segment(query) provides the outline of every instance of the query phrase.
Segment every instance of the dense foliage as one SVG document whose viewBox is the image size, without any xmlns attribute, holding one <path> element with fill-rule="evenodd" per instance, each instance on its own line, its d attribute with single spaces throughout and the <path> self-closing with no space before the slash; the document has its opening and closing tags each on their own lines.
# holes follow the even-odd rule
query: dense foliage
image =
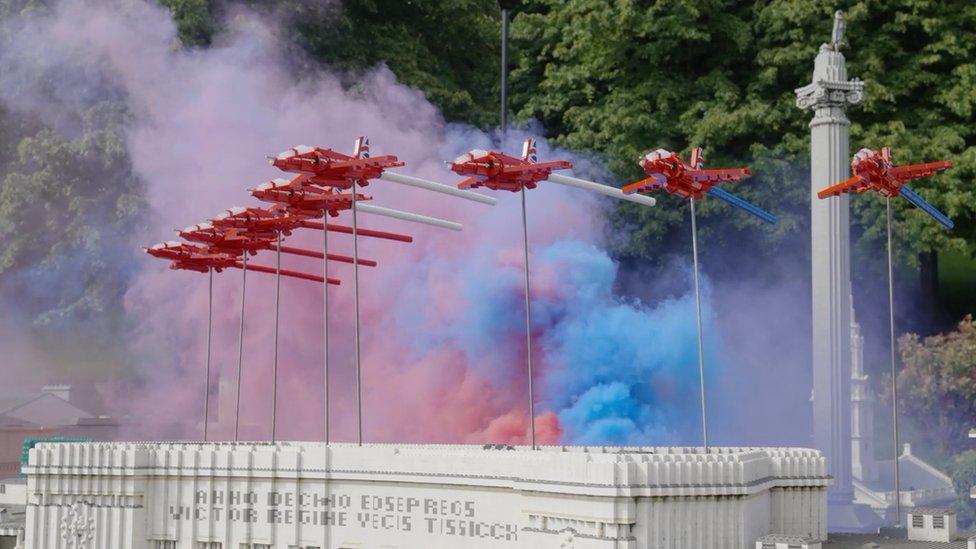
<svg viewBox="0 0 976 549">
<path fill-rule="evenodd" d="M 969 499 L 969 488 L 976 485 L 976 454 L 968 437 L 968 430 L 976 427 L 976 329 L 976 324 L 970 314 L 960 323 L 955 331 L 924 338 L 908 333 L 899 340 L 901 369 L 898 375 L 899 406 L 901 418 L 905 422 L 910 438 L 925 457 L 935 463 L 945 464 L 945 470 L 953 479 L 959 499 L 956 505 L 960 520 L 970 522 L 976 519 L 976 508 Z M 891 409 L 890 377 L 881 379 L 883 388 L 881 402 L 883 409 Z"/>
<path fill-rule="evenodd" d="M 971 424 L 976 416 L 976 324 L 970 314 L 959 324 L 957 330 L 924 338 L 908 333 L 899 340 L 901 367 L 898 377 L 899 403 L 904 416 L 914 423 L 926 427 L 917 435 L 923 438 L 921 446 L 935 451 L 942 456 L 947 456 L 967 448 L 967 430 L 976 426 Z M 890 392 L 884 397 L 890 404 Z"/>
<path fill-rule="evenodd" d="M 808 82 L 818 45 L 830 39 L 833 9 L 844 8 L 848 13 L 846 48 L 850 74 L 866 81 L 866 101 L 853 111 L 852 146 L 893 146 L 897 161 L 906 162 L 949 157 L 958 165 L 953 172 L 918 184 L 921 193 L 958 220 L 957 229 L 949 234 L 901 201 L 897 201 L 899 248 L 914 252 L 950 248 L 963 249 L 976 238 L 976 188 L 971 184 L 976 170 L 976 128 L 974 120 L 976 65 L 976 5 L 969 1 L 895 0 L 891 1 L 773 0 L 745 3 L 728 0 L 614 0 L 532 0 L 514 22 L 519 49 L 515 97 L 522 119 L 540 118 L 556 140 L 570 147 L 601 152 L 619 177 L 637 178 L 636 158 L 643 151 L 660 146 L 685 151 L 698 144 L 705 147 L 711 165 L 751 163 L 762 176 L 769 159 L 785 159 L 802 168 L 805 164 L 809 115 L 794 107 L 794 88 Z M 687 222 L 676 201 L 668 200 L 655 212 L 623 207 L 620 221 L 634 227 L 623 253 L 649 259 L 661 256 L 657 244 Z M 786 180 L 770 173 L 742 187 L 741 194 L 776 211 L 801 211 L 808 196 L 804 179 Z M 883 200 L 869 194 L 855 199 L 856 218 L 868 243 L 882 238 Z M 734 227 L 783 234 L 797 227 L 790 215 L 783 226 L 770 229 L 733 215 Z M 731 239 L 742 235 L 723 231 Z"/>
</svg>

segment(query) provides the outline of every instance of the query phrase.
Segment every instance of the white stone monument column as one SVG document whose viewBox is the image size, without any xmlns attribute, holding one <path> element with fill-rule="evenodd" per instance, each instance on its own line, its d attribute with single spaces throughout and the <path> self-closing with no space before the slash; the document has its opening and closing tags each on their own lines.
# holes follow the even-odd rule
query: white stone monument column
<svg viewBox="0 0 976 549">
<path fill-rule="evenodd" d="M 832 43 L 822 45 L 816 58 L 812 84 L 796 90 L 798 107 L 815 111 L 811 124 L 811 216 L 813 331 L 813 404 L 815 445 L 824 452 L 834 483 L 829 492 L 828 501 L 831 507 L 850 507 L 853 500 L 851 473 L 851 312 L 849 198 L 846 194 L 821 201 L 816 195 L 818 190 L 850 177 L 849 121 L 846 115 L 847 107 L 862 101 L 863 85 L 858 79 L 848 80 L 844 55 L 840 51 L 844 27 L 843 16 L 839 11 L 835 17 Z"/>
</svg>

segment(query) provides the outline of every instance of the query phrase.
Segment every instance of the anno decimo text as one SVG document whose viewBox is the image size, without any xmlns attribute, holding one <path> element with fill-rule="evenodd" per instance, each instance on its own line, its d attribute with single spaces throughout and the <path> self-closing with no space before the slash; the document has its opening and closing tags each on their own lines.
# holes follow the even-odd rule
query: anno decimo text
<svg viewBox="0 0 976 549">
<path fill-rule="evenodd" d="M 194 493 L 192 505 L 170 505 L 169 514 L 173 520 L 221 521 L 291 525 L 295 524 L 394 531 L 435 535 L 474 537 L 502 541 L 517 541 L 518 525 L 479 518 L 478 507 L 474 501 L 423 497 L 394 496 L 378 494 L 362 494 L 273 491 L 214 491 L 200 490 Z"/>
</svg>

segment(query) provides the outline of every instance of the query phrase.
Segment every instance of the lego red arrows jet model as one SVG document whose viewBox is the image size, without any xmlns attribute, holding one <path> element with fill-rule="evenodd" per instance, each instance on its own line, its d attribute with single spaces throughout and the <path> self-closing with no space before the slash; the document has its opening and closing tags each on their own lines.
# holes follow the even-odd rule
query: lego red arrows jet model
<svg viewBox="0 0 976 549">
<path fill-rule="evenodd" d="M 521 193 L 523 230 L 526 328 L 526 359 L 528 379 L 528 434 L 532 448 L 536 447 L 532 358 L 531 307 L 529 280 L 529 263 L 526 203 L 525 189 L 534 189 L 543 181 L 575 187 L 650 206 L 656 205 L 655 199 L 639 195 L 627 196 L 616 188 L 568 176 L 553 173 L 553 171 L 573 168 L 572 163 L 562 160 L 539 162 L 535 140 L 531 137 L 524 140 L 521 158 L 501 152 L 476 149 L 463 154 L 448 163 L 451 170 L 465 178 L 457 185 L 459 189 L 485 188 Z"/>
<path fill-rule="evenodd" d="M 505 190 L 513 192 L 536 188 L 539 182 L 545 181 L 597 192 L 609 196 L 650 206 L 656 205 L 654 198 L 637 195 L 628 197 L 617 188 L 560 174 L 553 174 L 553 170 L 572 169 L 572 163 L 562 160 L 543 162 L 538 161 L 536 144 L 534 138 L 527 138 L 523 144 L 522 157 L 515 157 L 502 152 L 476 149 L 463 154 L 448 163 L 450 169 L 459 175 L 468 176 L 458 183 L 458 187 L 464 189 L 485 187 L 494 190 Z"/>
<path fill-rule="evenodd" d="M 952 167 L 951 161 L 940 161 L 927 163 L 893 166 L 889 147 L 883 147 L 880 152 L 865 148 L 854 155 L 851 165 L 853 173 L 852 177 L 818 192 L 818 198 L 822 199 L 847 193 L 861 193 L 872 189 L 887 198 L 902 196 L 947 228 L 952 229 L 954 224 L 951 219 L 926 201 L 905 184 L 909 181 L 929 177 Z"/>
<path fill-rule="evenodd" d="M 533 141 L 527 141 L 524 146 L 528 148 L 521 157 L 515 157 L 501 152 L 476 149 L 458 156 L 450 165 L 451 169 L 461 175 L 470 175 L 457 184 L 458 188 L 465 189 L 484 187 L 494 190 L 520 191 L 524 188 L 534 189 L 540 181 L 548 179 L 554 170 L 571 169 L 573 164 L 564 160 L 537 162 Z"/>
<path fill-rule="evenodd" d="M 412 176 L 402 175 L 388 169 L 405 166 L 395 155 L 371 156 L 368 137 L 362 136 L 356 140 L 353 156 L 320 147 L 300 146 L 285 151 L 270 159 L 272 165 L 286 172 L 303 174 L 309 177 L 308 182 L 317 185 L 342 189 L 350 189 L 353 185 L 366 186 L 373 179 L 380 179 L 396 183 L 420 188 L 490 205 L 494 205 L 496 201 L 490 197 L 458 189 L 454 187 Z"/>
<path fill-rule="evenodd" d="M 703 169 L 703 156 L 701 148 L 694 148 L 690 161 L 686 164 L 678 154 L 661 148 L 644 155 L 638 163 L 649 177 L 640 181 L 626 185 L 622 189 L 625 194 L 659 190 L 663 190 L 686 199 L 701 200 L 706 192 L 769 223 L 776 223 L 776 217 L 750 203 L 714 185 L 724 182 L 737 182 L 750 176 L 752 172 L 746 168 Z"/>
<path fill-rule="evenodd" d="M 743 168 L 704 169 L 702 148 L 694 148 L 688 164 L 676 153 L 661 149 L 655 150 L 641 157 L 638 163 L 649 177 L 623 187 L 623 193 L 630 194 L 647 191 L 662 190 L 689 200 L 692 234 L 693 270 L 698 338 L 701 416 L 704 447 L 708 449 L 708 437 L 704 373 L 704 351 L 699 274 L 695 201 L 703 198 L 707 193 L 774 225 L 778 218 L 764 210 L 716 186 L 723 182 L 737 182 L 751 175 L 751 170 Z"/>
<path fill-rule="evenodd" d="M 206 247 L 173 241 L 169 241 L 146 248 L 146 253 L 158 258 L 170 260 L 172 269 L 183 269 L 206 273 L 212 269 L 217 272 L 221 272 L 225 269 L 230 268 L 244 269 L 240 256 L 224 252 L 216 252 Z M 287 270 L 281 270 L 280 275 L 317 282 L 323 282 L 323 277 L 300 272 Z M 278 274 L 278 269 L 263 266 L 248 264 L 246 270 L 272 274 Z M 339 279 L 329 278 L 328 283 L 334 285 L 340 285 Z"/>
<path fill-rule="evenodd" d="M 204 223 L 181 229 L 178 233 L 180 237 L 191 242 L 196 242 L 204 244 L 214 251 L 238 255 L 247 253 L 253 256 L 260 250 L 268 250 L 275 251 L 279 248 L 275 242 L 277 235 L 270 231 L 258 233 L 232 228 L 221 231 L 215 228 L 212 223 Z M 287 254 L 322 259 L 326 257 L 331 261 L 353 264 L 353 258 L 344 255 L 330 254 L 325 255 L 317 251 L 285 246 L 280 246 L 281 252 Z M 360 259 L 358 264 L 373 267 L 377 265 L 376 261 L 365 259 Z"/>
<path fill-rule="evenodd" d="M 282 171 L 307 175 L 309 182 L 322 186 L 349 189 L 355 184 L 366 186 L 370 180 L 378 178 L 388 168 L 405 166 L 395 155 L 382 155 L 373 157 L 361 154 L 363 145 L 368 152 L 368 141 L 364 141 L 361 146 L 357 147 L 357 153 L 351 156 L 331 149 L 301 145 L 285 151 L 270 159 L 270 163 Z"/>
</svg>

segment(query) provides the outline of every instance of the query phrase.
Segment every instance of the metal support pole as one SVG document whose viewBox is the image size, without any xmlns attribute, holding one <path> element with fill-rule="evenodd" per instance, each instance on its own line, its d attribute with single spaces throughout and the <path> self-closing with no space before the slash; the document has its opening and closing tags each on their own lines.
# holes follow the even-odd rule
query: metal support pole
<svg viewBox="0 0 976 549">
<path fill-rule="evenodd" d="M 900 447 L 898 417 L 897 376 L 895 327 L 894 302 L 893 266 L 892 249 L 892 231 L 891 227 L 892 215 L 890 198 L 886 197 L 887 249 L 888 270 L 889 312 L 890 358 L 892 385 L 892 405 L 894 448 L 895 503 L 896 515 L 895 526 L 900 526 L 901 522 L 900 479 L 900 468 L 899 459 Z"/>
<path fill-rule="evenodd" d="M 213 314 L 213 268 L 208 271 L 209 276 L 208 287 L 208 325 L 207 348 L 206 370 L 204 423 L 203 427 L 204 441 L 208 441 L 209 413 L 210 389 L 211 367 L 212 332 Z"/>
<path fill-rule="evenodd" d="M 329 378 L 328 355 L 328 283 L 323 283 L 323 342 L 324 348 L 323 352 L 324 372 L 324 431 L 326 444 L 330 442 L 329 421 Z M 323 213 L 323 279 L 328 281 L 328 260 L 326 259 L 328 255 L 328 233 L 327 224 L 328 212 L 326 209 Z"/>
<path fill-rule="evenodd" d="M 234 440 L 239 441 L 241 389 L 242 384 L 244 341 L 245 317 L 245 307 L 246 283 L 248 253 L 245 251 L 243 255 L 242 266 L 241 312 L 240 325 L 239 348 L 239 358 L 235 407 L 235 423 Z"/>
<path fill-rule="evenodd" d="M 352 185 L 352 221 L 354 283 L 355 355 L 357 401 L 358 443 L 361 447 L 363 442 L 363 410 L 361 356 L 360 327 L 359 275 L 358 254 L 358 227 L 356 202 L 357 204 L 357 195 L 356 184 Z"/>
<path fill-rule="evenodd" d="M 700 385 L 701 417 L 702 422 L 703 444 L 705 451 L 708 452 L 708 440 L 706 407 L 704 361 L 704 353 L 700 287 L 699 272 L 695 200 L 693 197 L 689 200 L 692 232 L 694 284 L 696 303 L 696 312 Z"/>
<path fill-rule="evenodd" d="M 273 382 L 272 387 L 273 391 L 272 408 L 272 426 L 271 441 L 276 442 L 277 392 L 278 368 L 279 342 L 280 297 L 281 261 L 281 244 L 282 236 L 280 230 L 277 235 L 276 270 L 275 305 L 274 330 L 274 348 L 273 371 Z"/>
<path fill-rule="evenodd" d="M 521 201 L 523 229 L 524 273 L 526 336 L 526 350 L 528 385 L 528 417 L 531 448 L 536 450 L 536 435 L 534 421 L 534 397 L 532 355 L 531 312 L 531 301 L 529 267 L 529 258 L 527 222 L 526 194 L 524 184 L 521 189 Z"/>
<path fill-rule="evenodd" d="M 501 10 L 502 20 L 502 33 L 501 40 L 502 44 L 501 51 L 501 63 L 500 108 L 500 126 L 503 133 L 507 130 L 507 114 L 508 60 L 509 17 L 509 10 L 504 8 Z"/>
</svg>

